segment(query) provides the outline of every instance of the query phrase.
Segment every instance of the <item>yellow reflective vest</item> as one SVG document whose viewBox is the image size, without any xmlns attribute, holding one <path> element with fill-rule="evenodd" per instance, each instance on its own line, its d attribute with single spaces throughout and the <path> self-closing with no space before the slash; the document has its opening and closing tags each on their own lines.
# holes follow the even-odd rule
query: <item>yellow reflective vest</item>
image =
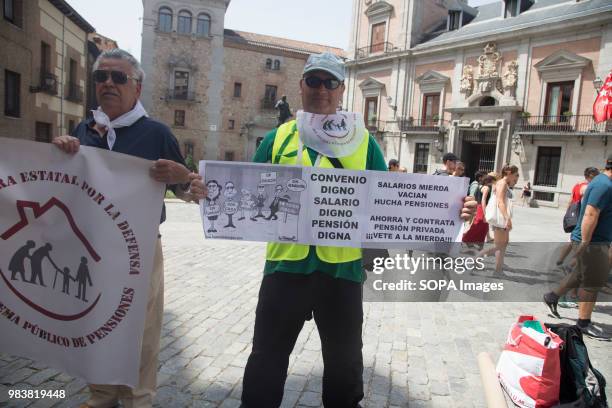
<svg viewBox="0 0 612 408">
<path fill-rule="evenodd" d="M 297 163 L 298 138 L 299 138 L 295 119 L 282 125 L 278 129 L 275 136 L 272 152 L 272 164 L 314 166 L 305 146 L 302 156 L 302 163 Z M 266 259 L 270 261 L 297 261 L 307 258 L 309 251 L 309 246 L 300 244 L 274 243 L 268 243 L 267 248 Z M 316 253 L 319 259 L 328 263 L 341 263 L 355 261 L 361 259 L 362 253 L 360 248 L 316 246 Z M 353 154 L 339 159 L 344 169 L 365 170 L 366 166 L 369 141 L 369 131 L 363 130 L 366 134 L 361 144 Z M 323 156 L 319 162 L 319 167 L 326 168 L 335 168 L 328 158 Z"/>
</svg>

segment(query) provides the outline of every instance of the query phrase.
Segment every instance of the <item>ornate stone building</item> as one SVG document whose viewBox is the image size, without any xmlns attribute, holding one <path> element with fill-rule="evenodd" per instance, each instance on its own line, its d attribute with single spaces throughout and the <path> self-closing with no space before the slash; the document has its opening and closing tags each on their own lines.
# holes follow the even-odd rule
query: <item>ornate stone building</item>
<svg viewBox="0 0 612 408">
<path fill-rule="evenodd" d="M 573 185 L 583 179 L 583 169 L 588 166 L 601 166 L 611 149 L 607 140 L 612 138 L 612 123 L 595 124 L 592 118 L 592 107 L 600 81 L 612 68 L 612 3 L 608 0 L 502 0 L 478 7 L 470 7 L 465 0 L 354 0 L 349 69 L 344 105 L 350 110 L 363 112 L 370 127 L 382 142 L 387 158 L 398 158 L 402 165 L 415 172 L 431 173 L 438 167 L 443 153 L 452 150 L 466 163 L 467 175 L 472 177 L 476 170 L 499 170 L 504 163 L 510 162 L 519 166 L 521 177 L 517 188 L 530 181 L 534 189 L 536 202 L 541 205 L 566 206 Z"/>
<path fill-rule="evenodd" d="M 195 161 L 205 158 L 211 160 L 251 160 L 259 141 L 277 124 L 277 113 L 274 108 L 276 101 L 285 94 L 293 112 L 300 108 L 299 82 L 304 64 L 310 54 L 328 51 L 343 55 L 343 50 L 321 45 L 226 29 L 224 23 L 225 14 L 231 0 L 143 0 L 144 8 L 142 54 L 141 60 L 147 76 L 143 90 L 142 100 L 149 113 L 172 127 L 184 154 L 192 156 Z"/>
<path fill-rule="evenodd" d="M 52 138 L 69 132 L 85 116 L 85 92 L 88 81 L 87 58 L 87 35 L 95 31 L 93 27 L 64 0 L 3 0 L 0 21 L 0 93 L 0 136 L 20 138 L 49 142 Z"/>
</svg>

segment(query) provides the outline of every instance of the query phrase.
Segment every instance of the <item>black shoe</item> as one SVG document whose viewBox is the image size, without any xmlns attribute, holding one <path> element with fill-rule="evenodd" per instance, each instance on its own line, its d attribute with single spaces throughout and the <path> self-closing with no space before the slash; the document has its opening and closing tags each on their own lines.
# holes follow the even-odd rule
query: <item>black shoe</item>
<svg viewBox="0 0 612 408">
<path fill-rule="evenodd" d="M 588 325 L 583 327 L 578 325 L 578 327 L 583 334 L 591 338 L 602 341 L 608 341 L 608 342 L 612 340 L 609 334 L 604 332 L 602 328 L 593 324 L 594 323 L 589 323 Z"/>
<path fill-rule="evenodd" d="M 238 220 L 244 220 L 245 218 L 246 217 L 242 217 L 238 218 Z"/>
<path fill-rule="evenodd" d="M 561 318 L 561 317 L 557 310 L 557 306 L 558 302 L 548 301 L 545 294 L 543 297 L 543 300 L 545 304 L 549 309 L 552 315 L 557 318 Z"/>
</svg>

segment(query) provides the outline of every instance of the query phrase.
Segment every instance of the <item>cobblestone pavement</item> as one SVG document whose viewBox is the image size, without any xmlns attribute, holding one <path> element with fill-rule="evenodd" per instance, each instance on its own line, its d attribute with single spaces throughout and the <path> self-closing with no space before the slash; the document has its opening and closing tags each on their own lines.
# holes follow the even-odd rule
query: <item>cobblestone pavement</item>
<svg viewBox="0 0 612 408">
<path fill-rule="evenodd" d="M 165 306 L 156 407 L 239 407 L 243 371 L 251 346 L 256 302 L 264 259 L 264 245 L 259 243 L 242 243 L 227 241 L 204 241 L 196 206 L 171 202 L 168 206 L 168 221 L 162 227 L 165 258 Z M 519 314 L 535 314 L 547 322 L 546 307 L 539 303 L 365 303 L 364 308 L 365 319 L 363 342 L 365 395 L 364 406 L 372 407 L 485 407 L 476 357 L 479 352 L 486 351 L 497 361 L 509 327 Z M 85 382 L 29 360 L 0 354 L 0 406 L 17 407 L 74 407 L 87 399 Z M 322 363 L 320 342 L 314 322 L 305 323 L 291 358 L 282 407 L 317 407 L 321 405 Z M 516 211 L 512 240 L 566 241 L 567 237 L 560 229 L 561 212 L 548 209 L 528 209 L 518 207 Z M 611 344 L 586 339 L 592 362 L 608 379 L 612 379 Z M 68 395 L 64 400 L 8 400 L 7 389 L 64 389 Z M 593 320 L 612 328 L 612 304 L 597 305 Z M 564 309 L 563 314 L 575 319 L 577 311 Z"/>
</svg>

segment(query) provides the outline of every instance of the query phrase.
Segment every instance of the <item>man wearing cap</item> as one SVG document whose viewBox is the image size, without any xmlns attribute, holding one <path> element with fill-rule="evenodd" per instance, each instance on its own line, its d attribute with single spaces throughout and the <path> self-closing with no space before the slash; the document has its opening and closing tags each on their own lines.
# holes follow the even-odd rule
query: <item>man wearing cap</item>
<svg viewBox="0 0 612 408">
<path fill-rule="evenodd" d="M 553 315 L 560 317 L 557 311 L 557 305 L 560 297 L 580 284 L 578 295 L 579 301 L 579 308 L 577 325 L 583 333 L 593 338 L 609 340 L 609 334 L 604 333 L 602 328 L 592 323 L 591 318 L 599 290 L 607 284 L 611 263 L 609 254 L 612 241 L 612 153 L 607 159 L 604 171 L 592 179 L 585 191 L 583 197 L 578 222 L 571 235 L 571 239 L 576 249 L 575 255 L 577 262 L 576 268 L 562 281 L 559 288 L 544 295 L 544 302 L 548 307 Z"/>
<path fill-rule="evenodd" d="M 314 317 L 321 340 L 324 366 L 322 396 L 324 406 L 333 408 L 358 407 L 363 395 L 362 325 L 363 321 L 362 295 L 363 271 L 361 248 L 334 247 L 294 244 L 269 243 L 257 307 L 252 351 L 247 363 L 243 380 L 242 407 L 262 407 L 270 408 L 280 406 L 291 352 L 305 321 Z M 304 68 L 300 86 L 303 110 L 297 112 L 296 119 L 286 123 L 268 133 L 260 145 L 254 157 L 254 162 L 345 169 L 386 171 L 387 167 L 381 150 L 366 128 L 361 115 L 336 110 L 344 91 L 345 70 L 343 62 L 330 52 L 310 56 Z M 467 219 L 474 213 L 476 202 L 467 200 L 460 216 Z M 197 186 L 192 184 L 192 194 L 202 195 L 203 184 Z"/>
<path fill-rule="evenodd" d="M 457 156 L 451 152 L 447 152 L 449 153 L 444 154 L 442 159 L 444 168 L 435 170 L 433 175 L 437 175 L 448 176 L 453 175 L 456 168 L 456 164 L 458 160 Z"/>
</svg>

